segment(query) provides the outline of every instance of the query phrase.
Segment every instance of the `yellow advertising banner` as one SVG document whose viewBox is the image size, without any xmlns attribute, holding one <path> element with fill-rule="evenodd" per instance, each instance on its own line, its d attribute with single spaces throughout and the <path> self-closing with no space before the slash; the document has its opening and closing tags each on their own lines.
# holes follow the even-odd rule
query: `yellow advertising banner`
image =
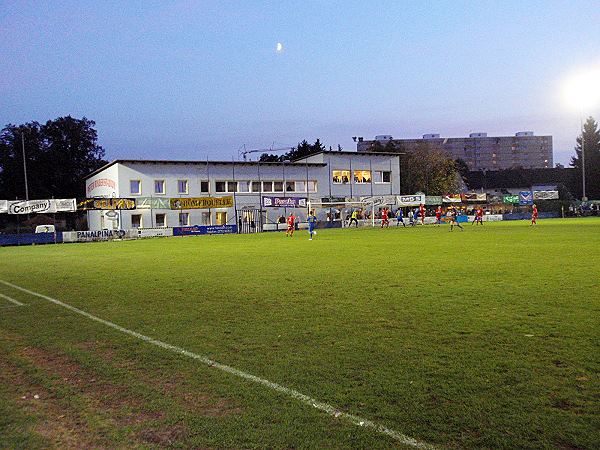
<svg viewBox="0 0 600 450">
<path fill-rule="evenodd" d="M 226 196 L 222 197 L 210 197 L 188 198 L 170 198 L 170 209 L 199 209 L 220 208 L 233 207 L 233 196 Z"/>
</svg>

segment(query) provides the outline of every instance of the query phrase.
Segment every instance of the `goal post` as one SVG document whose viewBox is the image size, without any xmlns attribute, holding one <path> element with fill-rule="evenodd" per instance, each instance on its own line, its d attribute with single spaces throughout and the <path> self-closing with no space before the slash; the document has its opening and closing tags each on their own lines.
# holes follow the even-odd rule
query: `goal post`
<svg viewBox="0 0 600 450">
<path fill-rule="evenodd" d="M 337 201 L 333 202 L 311 201 L 306 202 L 309 211 L 314 210 L 318 217 L 317 210 L 322 213 L 324 211 L 329 211 L 330 215 L 332 211 L 339 212 L 340 215 L 339 219 L 335 219 L 335 212 L 331 218 L 332 221 L 337 220 L 341 221 L 343 227 L 347 226 L 345 214 L 349 212 L 350 216 L 355 209 L 368 210 L 372 226 L 375 227 L 375 208 L 380 205 L 376 202 L 368 200 L 370 201 Z"/>
</svg>

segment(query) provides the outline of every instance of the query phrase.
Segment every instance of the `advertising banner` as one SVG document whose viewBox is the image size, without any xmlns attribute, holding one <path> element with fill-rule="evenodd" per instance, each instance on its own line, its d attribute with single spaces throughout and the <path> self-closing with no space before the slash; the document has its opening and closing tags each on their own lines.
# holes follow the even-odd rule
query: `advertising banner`
<svg viewBox="0 0 600 450">
<path fill-rule="evenodd" d="M 536 200 L 550 200 L 559 199 L 559 195 L 558 191 L 554 190 L 551 190 L 547 191 L 534 191 L 533 194 L 533 199 Z"/>
<path fill-rule="evenodd" d="M 208 197 L 186 198 L 170 198 L 170 209 L 198 209 L 221 208 L 233 207 L 233 196 L 226 196 L 222 197 Z"/>
<path fill-rule="evenodd" d="M 417 194 L 413 195 L 402 195 L 396 197 L 396 204 L 399 206 L 418 206 L 421 204 L 425 204 L 426 197 L 425 194 Z"/>
<path fill-rule="evenodd" d="M 124 230 L 99 230 L 95 231 L 82 231 L 62 232 L 63 242 L 83 242 L 104 241 L 116 239 L 123 239 L 131 237 L 129 233 Z"/>
<path fill-rule="evenodd" d="M 173 236 L 173 228 L 144 228 L 142 229 L 138 229 L 138 234 L 140 238 L 158 237 L 162 237 Z"/>
<path fill-rule="evenodd" d="M 298 208 L 303 208 L 307 207 L 307 199 L 304 197 L 281 197 L 263 196 L 262 200 L 263 204 L 262 207 L 275 207 Z"/>
<path fill-rule="evenodd" d="M 461 196 L 462 201 L 471 202 L 486 202 L 487 200 L 487 194 L 485 193 L 465 193 L 461 194 Z"/>
<path fill-rule="evenodd" d="M 396 196 L 390 195 L 384 195 L 382 196 L 376 196 L 360 197 L 360 201 L 366 206 L 392 205 L 396 204 Z"/>
<path fill-rule="evenodd" d="M 519 196 L 517 195 L 504 195 L 502 201 L 503 203 L 508 204 L 518 204 L 519 202 Z"/>
<path fill-rule="evenodd" d="M 442 199 L 443 203 L 459 203 L 462 201 L 461 196 L 460 194 L 445 194 L 447 195 L 443 195 Z"/>
<path fill-rule="evenodd" d="M 425 205 L 430 206 L 441 205 L 442 203 L 442 196 L 426 196 L 425 199 Z"/>
<path fill-rule="evenodd" d="M 201 226 L 193 225 L 195 226 L 179 227 L 173 227 L 173 236 L 201 235 L 226 234 L 230 234 L 237 233 L 237 225 L 227 225 L 205 226 Z"/>
<path fill-rule="evenodd" d="M 0 200 L 0 213 L 7 213 L 8 211 L 8 201 L 6 200 Z"/>
<path fill-rule="evenodd" d="M 86 199 L 78 204 L 78 209 L 83 210 L 132 210 L 136 209 L 136 200 L 133 198 L 92 198 L 90 199 Z"/>
<path fill-rule="evenodd" d="M 76 203 L 75 199 L 47 199 L 45 200 L 13 201 L 8 201 L 8 213 L 13 214 L 49 213 L 64 212 L 72 212 L 76 211 Z"/>
<path fill-rule="evenodd" d="M 533 204 L 533 195 L 531 191 L 521 191 L 519 194 L 519 204 L 522 205 L 529 205 Z"/>
<path fill-rule="evenodd" d="M 163 197 L 140 197 L 135 199 L 136 203 L 136 209 L 170 209 L 170 199 Z"/>
</svg>

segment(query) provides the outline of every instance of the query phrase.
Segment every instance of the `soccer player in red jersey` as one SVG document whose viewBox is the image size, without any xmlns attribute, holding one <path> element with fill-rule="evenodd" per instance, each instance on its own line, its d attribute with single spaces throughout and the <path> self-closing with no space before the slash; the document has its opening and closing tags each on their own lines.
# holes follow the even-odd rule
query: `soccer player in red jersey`
<svg viewBox="0 0 600 450">
<path fill-rule="evenodd" d="M 472 225 L 476 223 L 483 225 L 483 209 L 480 205 L 476 211 L 476 212 L 474 220 L 472 223 Z"/>
<path fill-rule="evenodd" d="M 383 226 L 389 227 L 388 211 L 386 207 L 382 210 L 381 217 L 382 219 L 381 224 L 381 228 L 385 227 Z"/>
<path fill-rule="evenodd" d="M 293 237 L 294 230 L 295 226 L 295 219 L 296 219 L 292 212 L 288 217 L 287 220 L 287 226 L 286 237 L 288 236 Z"/>
<path fill-rule="evenodd" d="M 424 225 L 424 221 L 426 213 L 424 205 L 421 203 L 419 207 L 419 212 L 421 219 L 422 225 Z"/>
<path fill-rule="evenodd" d="M 441 225 L 441 219 L 442 211 L 441 206 L 438 206 L 435 212 L 435 216 L 436 220 L 435 222 L 437 226 Z"/>
<path fill-rule="evenodd" d="M 533 204 L 533 207 L 531 219 L 531 225 L 537 225 L 538 214 L 538 210 L 536 204 Z"/>
</svg>

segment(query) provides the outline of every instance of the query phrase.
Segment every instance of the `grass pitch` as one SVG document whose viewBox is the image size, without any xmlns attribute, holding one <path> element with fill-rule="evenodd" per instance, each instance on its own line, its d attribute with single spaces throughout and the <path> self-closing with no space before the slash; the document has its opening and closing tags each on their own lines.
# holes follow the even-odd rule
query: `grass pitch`
<svg viewBox="0 0 600 450">
<path fill-rule="evenodd" d="M 0 279 L 59 300 L 117 324 L 282 385 L 416 439 L 440 447 L 471 448 L 600 448 L 600 219 L 542 220 L 536 229 L 525 222 L 488 223 L 448 232 L 448 226 L 380 229 L 321 230 L 311 243 L 303 231 L 290 239 L 279 233 L 243 236 L 194 237 L 1 249 Z M 1 284 L 0 293 L 26 305 L 21 307 L 0 297 L 0 448 L 72 447 L 353 448 L 404 447 L 392 438 L 326 414 L 285 395 L 121 333 L 47 301 Z"/>
</svg>

